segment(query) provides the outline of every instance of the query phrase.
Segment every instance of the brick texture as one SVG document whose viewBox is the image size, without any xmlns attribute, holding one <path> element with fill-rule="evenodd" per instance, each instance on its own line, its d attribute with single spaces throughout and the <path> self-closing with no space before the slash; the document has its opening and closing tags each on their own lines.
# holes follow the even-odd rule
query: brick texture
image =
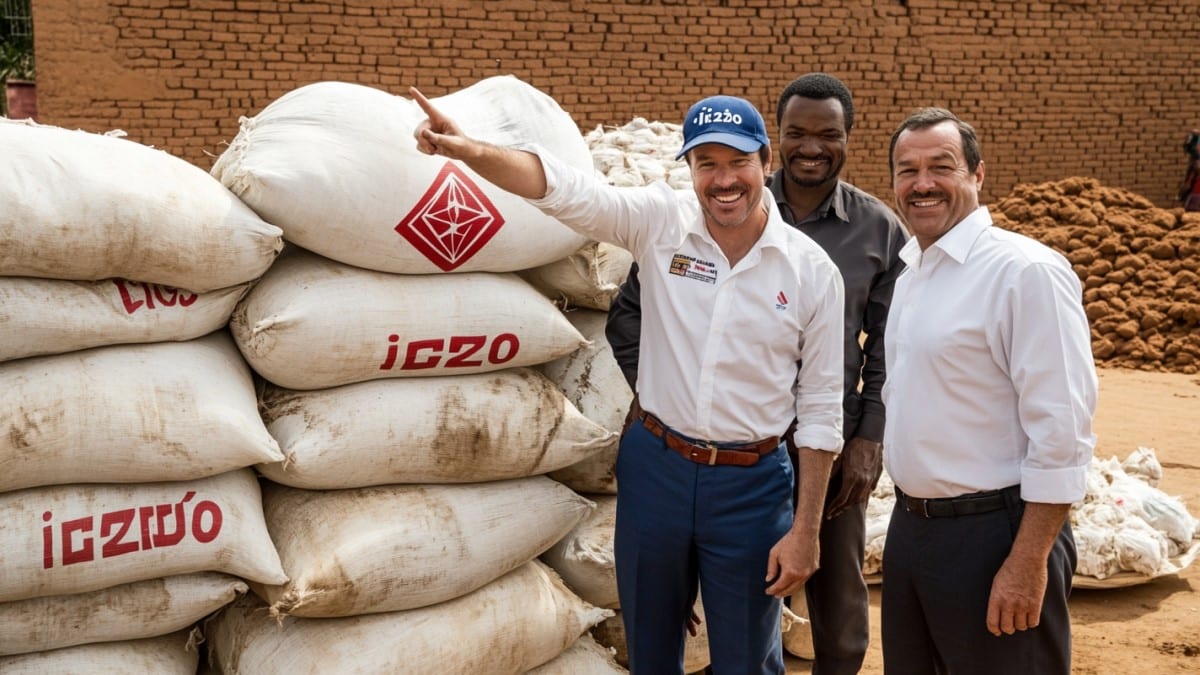
<svg viewBox="0 0 1200 675">
<path fill-rule="evenodd" d="M 1200 127 L 1200 76 L 1195 46 L 1200 45 L 1200 0 L 991 2 L 924 0 L 796 2 L 792 0 L 726 0 L 702 4 L 680 0 L 593 2 L 581 0 L 344 0 L 277 2 L 246 0 L 38 0 L 34 5 L 40 122 L 93 131 L 124 129 L 133 140 L 159 147 L 207 169 L 237 131 L 239 116 L 253 116 L 274 99 L 299 86 L 324 79 L 356 82 L 405 96 L 410 84 L 436 97 L 496 74 L 513 74 L 555 97 L 586 133 L 597 125 L 621 125 L 636 117 L 676 122 L 698 97 L 719 92 L 745 96 L 762 108 L 773 138 L 777 94 L 795 75 L 820 69 L 846 80 L 855 95 L 858 114 L 844 177 L 891 203 L 887 151 L 891 131 L 911 110 L 928 105 L 947 106 L 978 128 L 987 165 L 984 200 L 1006 196 L 1015 185 L 1086 175 L 1167 206 L 1186 165 L 1181 146 L 1189 128 Z"/>
</svg>

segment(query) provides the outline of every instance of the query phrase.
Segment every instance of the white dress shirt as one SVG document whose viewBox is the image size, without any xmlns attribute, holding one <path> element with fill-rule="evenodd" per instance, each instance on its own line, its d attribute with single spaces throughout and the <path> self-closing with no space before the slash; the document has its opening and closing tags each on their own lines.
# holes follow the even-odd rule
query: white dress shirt
<svg viewBox="0 0 1200 675">
<path fill-rule="evenodd" d="M 923 498 L 948 497 L 1020 484 L 1022 498 L 1032 503 L 1072 503 L 1086 494 L 1085 478 L 1096 441 L 1091 426 L 1097 398 L 1097 381 L 1091 349 L 1089 325 L 1082 306 L 1080 282 L 1063 256 L 1033 239 L 994 227 L 987 207 L 980 207 L 922 252 L 913 237 L 900 252 L 908 268 L 897 280 L 885 335 L 887 377 L 882 395 L 889 416 L 884 437 L 885 468 L 897 486 L 907 494 Z"/>
<path fill-rule="evenodd" d="M 800 422 L 793 438 L 798 446 L 836 452 L 842 447 L 843 288 L 840 274 L 828 255 L 814 241 L 783 222 L 771 198 L 764 200 L 769 219 L 762 237 L 733 268 L 707 230 L 695 192 L 673 190 L 661 181 L 643 188 L 615 188 L 560 162 L 536 147 L 525 147 L 541 157 L 549 187 L 546 197 L 530 203 L 586 236 L 627 248 L 638 262 L 643 304 L 638 391 L 640 404 L 674 430 L 693 438 L 721 442 L 748 442 L 783 434 L 794 415 Z"/>
</svg>

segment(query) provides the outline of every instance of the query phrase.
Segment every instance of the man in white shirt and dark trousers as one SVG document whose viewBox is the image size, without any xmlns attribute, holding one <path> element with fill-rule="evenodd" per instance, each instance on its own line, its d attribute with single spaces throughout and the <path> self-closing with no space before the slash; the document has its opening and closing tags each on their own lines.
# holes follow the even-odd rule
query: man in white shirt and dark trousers
<svg viewBox="0 0 1200 675">
<path fill-rule="evenodd" d="M 678 193 L 662 182 L 642 188 L 615 188 L 560 162 L 539 147 L 503 148 L 467 137 L 413 88 L 410 92 L 430 117 L 415 131 L 420 151 L 456 159 L 496 186 L 521 196 L 579 233 L 629 249 L 641 267 L 643 318 L 638 388 L 644 412 L 623 437 L 617 462 L 618 500 L 615 543 L 618 589 L 632 672 L 636 675 L 682 674 L 685 628 L 699 585 L 707 619 L 713 671 L 719 675 L 784 674 L 779 624 L 781 599 L 801 588 L 817 567 L 819 526 L 831 464 L 842 445 L 842 283 L 837 268 L 819 245 L 785 224 L 763 187 L 772 156 L 761 115 L 745 99 L 711 96 L 692 106 L 685 119 L 683 149 L 693 176 L 694 193 Z M 800 454 L 801 478 L 798 486 L 781 436 L 794 416 L 800 422 L 792 438 Z"/>
<path fill-rule="evenodd" d="M 884 437 L 884 465 L 896 485 L 897 503 L 889 525 L 883 563 L 882 624 L 884 666 L 888 675 L 1027 673 L 1067 675 L 1070 671 L 1070 620 L 1067 604 L 1077 557 L 1068 518 L 1071 504 L 1082 499 L 1095 440 L 1091 425 L 1097 397 L 1097 383 L 1080 283 L 1064 256 L 1033 240 L 992 226 L 988 209 L 978 204 L 985 171 L 975 130 L 945 109 L 929 108 L 909 116 L 892 136 L 890 158 L 897 207 L 913 236 L 900 254 L 908 267 L 897 280 L 885 335 L 887 374 L 883 399 L 889 415 Z"/>
</svg>

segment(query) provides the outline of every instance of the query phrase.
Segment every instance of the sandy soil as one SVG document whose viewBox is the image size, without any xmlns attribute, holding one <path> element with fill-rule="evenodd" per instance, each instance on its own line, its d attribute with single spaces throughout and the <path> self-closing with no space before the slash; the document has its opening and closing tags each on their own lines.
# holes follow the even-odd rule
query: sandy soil
<svg viewBox="0 0 1200 675">
<path fill-rule="evenodd" d="M 1074 637 L 1073 668 L 1074 675 L 1100 675 L 1200 673 L 1200 563 L 1195 563 L 1177 575 L 1161 577 L 1140 585 L 1104 590 L 1075 590 L 1071 599 Z M 1098 436 L 1097 456 L 1105 458 L 1114 455 L 1122 459 L 1139 446 L 1155 448 L 1165 474 L 1158 487 L 1168 494 L 1182 497 L 1192 514 L 1200 518 L 1200 376 L 1106 369 L 1100 370 L 1101 395 L 1095 425 Z M 883 673 L 879 632 L 879 590 L 872 588 L 872 637 L 862 675 L 878 675 Z M 788 656 L 788 674 L 811 673 L 811 663 Z"/>
</svg>

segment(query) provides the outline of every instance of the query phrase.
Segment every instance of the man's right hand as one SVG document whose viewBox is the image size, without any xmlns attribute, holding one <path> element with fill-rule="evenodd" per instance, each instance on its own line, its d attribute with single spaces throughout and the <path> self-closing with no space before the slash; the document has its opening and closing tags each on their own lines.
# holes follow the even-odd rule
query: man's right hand
<svg viewBox="0 0 1200 675">
<path fill-rule="evenodd" d="M 420 123 L 414 132 L 418 150 L 426 155 L 441 155 L 453 159 L 464 160 L 469 159 L 463 154 L 471 142 L 450 118 L 443 114 L 415 87 L 410 87 L 409 93 L 426 114 L 428 118 Z"/>
<path fill-rule="evenodd" d="M 463 162 L 488 182 L 505 191 L 527 199 L 538 199 L 545 196 L 548 188 L 545 174 L 540 159 L 532 153 L 498 146 L 477 140 L 465 135 L 451 119 L 442 113 L 415 87 L 409 87 L 410 94 L 428 117 L 418 125 L 414 133 L 418 150 L 426 155 L 438 155 Z"/>
</svg>

